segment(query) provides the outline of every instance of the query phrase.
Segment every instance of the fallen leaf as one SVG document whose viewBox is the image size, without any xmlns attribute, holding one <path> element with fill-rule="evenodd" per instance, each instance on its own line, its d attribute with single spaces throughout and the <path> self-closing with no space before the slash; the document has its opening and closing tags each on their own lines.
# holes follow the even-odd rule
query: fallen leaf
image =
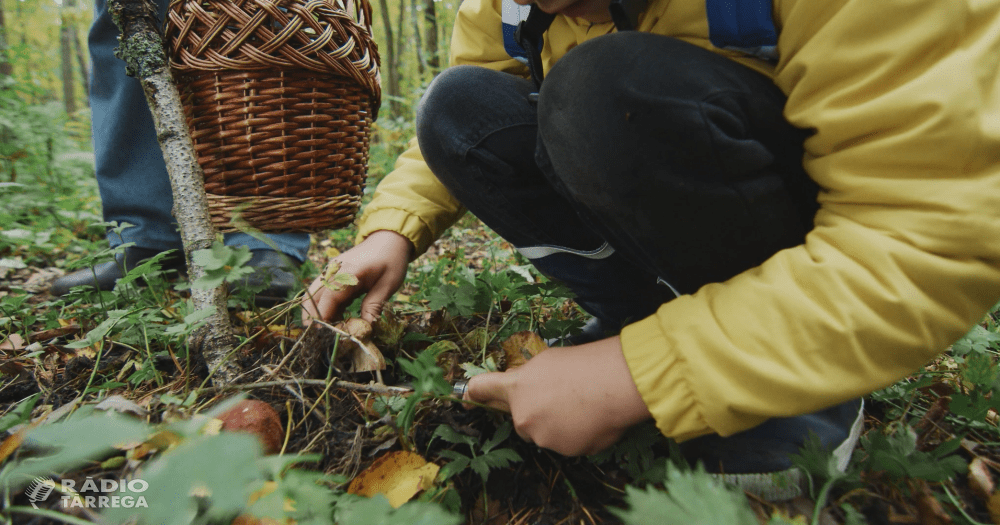
<svg viewBox="0 0 1000 525">
<path fill-rule="evenodd" d="M 0 446 L 0 464 L 4 461 L 23 443 L 26 432 L 26 428 L 12 434 L 4 440 Z"/>
<path fill-rule="evenodd" d="M 544 341 L 536 333 L 529 331 L 523 331 L 514 334 L 500 344 L 506 356 L 507 370 L 513 369 L 523 365 L 530 359 L 548 348 Z"/>
<path fill-rule="evenodd" d="M 128 448 L 124 447 L 115 447 L 121 450 L 127 450 L 127 459 L 142 459 L 147 455 L 155 451 L 165 451 L 180 443 L 182 440 L 181 436 L 171 431 L 160 431 L 153 435 L 143 443 Z"/>
<path fill-rule="evenodd" d="M 987 508 L 993 522 L 994 523 L 1000 523 L 1000 492 L 991 495 L 987 504 Z"/>
<path fill-rule="evenodd" d="M 995 483 L 987 465 L 982 458 L 977 457 L 969 464 L 968 471 L 968 480 L 970 490 L 980 498 L 983 502 L 988 504 L 995 491 Z"/>
<path fill-rule="evenodd" d="M 921 480 L 913 483 L 914 487 L 915 503 L 920 519 L 921 525 L 952 525 L 953 521 L 949 514 L 945 511 L 939 500 L 934 496 L 926 482 Z"/>
<path fill-rule="evenodd" d="M 29 335 L 29 339 L 33 341 L 47 341 L 54 338 L 77 334 L 82 330 L 79 324 L 70 324 L 57 328 L 33 332 Z"/>
<path fill-rule="evenodd" d="M 19 334 L 15 333 L 11 333 L 0 345 L 0 350 L 15 351 L 24 348 L 26 341 Z"/>
<path fill-rule="evenodd" d="M 351 482 L 348 491 L 353 494 L 369 497 L 379 494 L 385 495 L 392 507 L 397 508 L 414 497 L 418 493 L 431 487 L 439 469 L 438 465 L 428 462 L 417 453 L 405 451 L 395 451 L 387 454 L 378 459 L 368 468 L 363 471 Z"/>
<path fill-rule="evenodd" d="M 119 395 L 112 395 L 95 405 L 95 410 L 109 411 L 113 411 L 121 413 L 129 413 L 141 417 L 148 415 L 148 411 L 135 403 Z"/>
</svg>

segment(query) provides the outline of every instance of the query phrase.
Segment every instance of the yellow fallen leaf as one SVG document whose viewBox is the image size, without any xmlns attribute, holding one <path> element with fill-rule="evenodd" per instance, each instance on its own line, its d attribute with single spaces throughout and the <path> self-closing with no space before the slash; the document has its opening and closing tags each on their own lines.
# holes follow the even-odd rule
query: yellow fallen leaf
<svg viewBox="0 0 1000 525">
<path fill-rule="evenodd" d="M 336 257 L 340 255 L 341 252 L 336 248 L 331 246 L 331 247 L 327 248 L 324 253 L 327 258 L 331 259 Z"/>
<path fill-rule="evenodd" d="M 351 482 L 348 492 L 367 497 L 382 494 L 386 496 L 391 506 L 397 508 L 411 499 L 418 493 L 431 487 L 439 469 L 438 465 L 428 462 L 417 453 L 403 451 L 389 452 L 377 460 Z"/>
<path fill-rule="evenodd" d="M 506 356 L 507 370 L 513 369 L 523 365 L 530 359 L 548 348 L 545 342 L 535 333 L 530 331 L 522 331 L 512 335 L 506 340 L 501 343 L 501 347 L 504 351 Z"/>
<path fill-rule="evenodd" d="M 23 429 L 14 433 L 5 439 L 0 446 L 0 462 L 3 462 L 7 458 L 23 443 L 26 431 Z"/>
<path fill-rule="evenodd" d="M 1000 523 L 1000 491 L 992 495 L 988 501 L 987 508 L 993 522 L 994 523 Z"/>
</svg>

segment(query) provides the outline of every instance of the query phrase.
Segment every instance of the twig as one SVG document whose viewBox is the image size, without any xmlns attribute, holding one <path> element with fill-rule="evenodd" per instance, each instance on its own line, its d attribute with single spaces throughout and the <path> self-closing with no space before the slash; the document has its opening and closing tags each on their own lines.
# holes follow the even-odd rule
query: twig
<svg viewBox="0 0 1000 525">
<path fill-rule="evenodd" d="M 219 392 L 229 390 L 253 390 L 261 388 L 282 387 L 289 385 L 320 386 L 325 387 L 329 386 L 349 390 L 360 391 L 384 395 L 404 395 L 413 393 L 413 389 L 408 387 L 400 387 L 375 384 L 364 384 L 338 380 L 329 383 L 325 380 L 311 379 L 292 379 L 286 380 L 271 381 L 240 385 L 236 384 L 226 385 L 204 388 L 201 392 Z"/>
</svg>

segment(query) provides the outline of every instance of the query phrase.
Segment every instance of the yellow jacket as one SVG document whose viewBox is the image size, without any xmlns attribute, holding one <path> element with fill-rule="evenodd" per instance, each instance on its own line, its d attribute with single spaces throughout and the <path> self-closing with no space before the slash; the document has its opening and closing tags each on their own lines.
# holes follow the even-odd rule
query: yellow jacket
<svg viewBox="0 0 1000 525">
<path fill-rule="evenodd" d="M 708 19 L 734 0 L 651 0 L 637 29 L 672 36 L 724 55 L 768 75 L 788 97 L 784 115 L 794 126 L 817 131 L 805 143 L 804 167 L 821 188 L 815 226 L 803 245 L 779 252 L 758 267 L 665 304 L 654 315 L 626 327 L 621 335 L 624 353 L 637 387 L 663 433 L 682 440 L 711 432 L 727 435 L 755 426 L 767 418 L 809 413 L 885 386 L 913 372 L 964 334 L 1000 297 L 1000 2 L 964 0 L 775 0 L 762 5 L 758 0 L 735 0 L 736 5 L 767 9 L 776 32 L 776 61 L 765 61 L 740 51 L 716 48 Z M 360 237 L 382 228 L 400 232 L 421 252 L 465 211 L 434 178 L 414 145 L 379 186 L 362 219 Z M 503 48 L 502 0 L 465 0 L 457 16 L 452 45 L 452 64 L 474 64 L 526 76 L 526 68 Z M 542 57 L 545 70 L 575 45 L 613 30 L 612 26 L 558 16 L 546 34 Z"/>
</svg>

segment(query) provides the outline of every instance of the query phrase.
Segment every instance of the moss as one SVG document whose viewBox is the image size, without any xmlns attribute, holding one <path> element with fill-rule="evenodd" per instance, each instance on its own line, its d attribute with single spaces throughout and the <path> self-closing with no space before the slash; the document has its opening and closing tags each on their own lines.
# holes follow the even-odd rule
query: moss
<svg viewBox="0 0 1000 525">
<path fill-rule="evenodd" d="M 157 8 L 148 0 L 113 0 L 109 2 L 108 8 L 114 22 L 121 29 L 120 45 L 115 51 L 115 56 L 126 61 L 126 74 L 142 79 L 165 68 L 167 63 L 166 55 L 163 46 L 162 37 L 156 29 L 159 25 L 155 14 Z"/>
<path fill-rule="evenodd" d="M 147 78 L 153 74 L 164 69 L 167 64 L 166 56 L 163 48 L 162 37 L 153 31 L 140 31 L 123 40 L 115 52 L 116 56 L 126 61 L 126 74 L 142 79 Z"/>
</svg>

